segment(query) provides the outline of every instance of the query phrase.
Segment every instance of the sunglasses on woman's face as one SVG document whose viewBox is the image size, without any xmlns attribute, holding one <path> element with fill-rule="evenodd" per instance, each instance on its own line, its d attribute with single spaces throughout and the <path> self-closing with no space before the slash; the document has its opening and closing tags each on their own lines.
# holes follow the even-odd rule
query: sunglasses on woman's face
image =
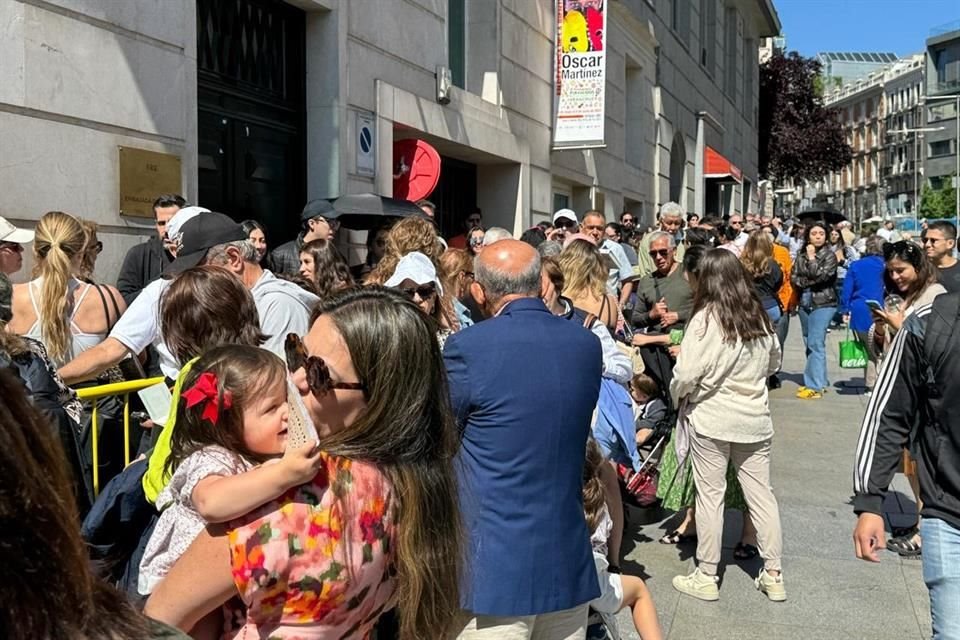
<svg viewBox="0 0 960 640">
<path fill-rule="evenodd" d="M 427 300 L 433 297 L 436 293 L 436 287 L 432 284 L 427 284 L 416 287 L 404 288 L 398 288 L 398 291 L 407 297 L 411 300 L 414 300 L 415 296 L 419 296 L 420 300 Z"/>
<path fill-rule="evenodd" d="M 288 369 L 292 374 L 301 368 L 305 368 L 307 384 L 312 393 L 318 396 L 323 396 L 335 389 L 346 390 L 356 390 L 365 391 L 364 384 L 357 382 L 334 382 L 331 377 L 328 366 L 322 358 L 309 355 L 299 336 L 290 332 L 285 339 L 285 352 Z"/>
</svg>

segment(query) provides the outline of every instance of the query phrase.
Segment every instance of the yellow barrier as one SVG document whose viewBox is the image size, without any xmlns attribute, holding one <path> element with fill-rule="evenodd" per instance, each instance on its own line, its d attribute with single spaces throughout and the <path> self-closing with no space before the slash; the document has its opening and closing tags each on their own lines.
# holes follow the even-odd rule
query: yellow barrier
<svg viewBox="0 0 960 640">
<path fill-rule="evenodd" d="M 82 400 L 96 400 L 103 397 L 123 395 L 124 401 L 123 423 L 124 427 L 124 462 L 125 466 L 130 464 L 130 413 L 129 394 L 164 381 L 163 376 L 145 379 L 114 383 L 84 388 L 76 390 L 78 397 Z M 99 467 L 98 444 L 99 437 L 97 425 L 98 412 L 97 403 L 93 401 L 92 405 L 91 428 L 93 472 L 93 487 L 95 497 L 99 492 Z"/>
</svg>

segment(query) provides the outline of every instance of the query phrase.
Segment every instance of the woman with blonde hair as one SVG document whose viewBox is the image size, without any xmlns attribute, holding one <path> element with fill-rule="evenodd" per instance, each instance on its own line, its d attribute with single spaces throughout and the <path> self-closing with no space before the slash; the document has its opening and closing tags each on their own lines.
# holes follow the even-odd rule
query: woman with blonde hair
<svg viewBox="0 0 960 640">
<path fill-rule="evenodd" d="M 392 275 L 400 259 L 407 254 L 414 252 L 420 252 L 430 258 L 440 273 L 440 259 L 444 250 L 442 245 L 438 242 L 436 230 L 432 223 L 425 219 L 418 217 L 409 217 L 401 220 L 390 230 L 387 236 L 384 254 L 377 266 L 372 270 L 365 284 L 384 284 Z"/>
<path fill-rule="evenodd" d="M 9 327 L 12 332 L 38 340 L 45 346 L 53 362 L 60 368 L 78 355 L 103 341 L 126 306 L 118 291 L 112 286 L 83 283 L 73 275 L 80 272 L 87 240 L 87 236 L 81 223 L 71 215 L 56 210 L 43 215 L 37 225 L 34 246 L 34 280 L 15 286 L 13 298 L 13 319 Z"/>
<path fill-rule="evenodd" d="M 773 241 L 767 233 L 761 230 L 756 230 L 749 234 L 748 239 L 740 257 L 740 261 L 749 275 L 760 298 L 761 304 L 775 326 L 783 312 L 778 294 L 784 282 L 784 275 L 779 266 L 773 257 Z"/>
<path fill-rule="evenodd" d="M 453 297 L 454 308 L 461 326 L 465 327 L 474 324 L 471 310 L 467 305 L 473 302 L 469 289 L 470 285 L 474 280 L 473 254 L 464 249 L 451 248 L 445 251 L 441 257 L 440 272 L 445 275 L 443 285 Z"/>
<path fill-rule="evenodd" d="M 577 239 L 566 245 L 559 257 L 559 263 L 564 279 L 564 295 L 572 301 L 574 307 L 582 310 L 588 314 L 593 314 L 610 329 L 614 329 L 618 321 L 618 302 L 616 297 L 607 293 L 606 283 L 608 271 L 598 250 L 589 240 Z"/>
<path fill-rule="evenodd" d="M 441 262 L 441 257 L 445 249 L 438 239 L 434 225 L 428 220 L 418 217 L 409 217 L 401 220 L 393 226 L 387 235 L 385 253 L 363 285 L 384 285 L 394 274 L 401 259 L 408 254 L 416 252 L 423 254 L 430 259 L 441 282 L 448 278 Z M 442 326 L 453 332 L 459 330 L 461 326 L 455 310 L 454 295 L 448 287 L 438 299 L 438 315 L 443 318 Z"/>
</svg>

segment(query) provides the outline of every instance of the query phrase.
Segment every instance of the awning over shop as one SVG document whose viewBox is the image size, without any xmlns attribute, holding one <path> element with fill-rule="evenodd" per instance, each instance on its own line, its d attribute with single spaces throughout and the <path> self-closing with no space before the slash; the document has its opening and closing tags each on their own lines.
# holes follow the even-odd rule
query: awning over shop
<svg viewBox="0 0 960 640">
<path fill-rule="evenodd" d="M 717 151 L 707 145 L 705 148 L 705 166 L 704 177 L 714 179 L 731 179 L 739 183 L 742 182 L 742 171 L 734 165 L 721 154 Z"/>
</svg>

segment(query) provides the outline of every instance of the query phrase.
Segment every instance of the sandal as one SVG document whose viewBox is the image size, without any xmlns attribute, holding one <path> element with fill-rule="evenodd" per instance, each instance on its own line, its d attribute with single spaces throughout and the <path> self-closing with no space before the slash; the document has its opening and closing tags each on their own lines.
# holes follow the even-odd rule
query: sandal
<svg viewBox="0 0 960 640">
<path fill-rule="evenodd" d="M 886 548 L 898 554 L 902 557 L 918 557 L 922 555 L 921 540 L 919 532 L 915 532 L 911 535 L 893 538 L 887 541 Z"/>
<path fill-rule="evenodd" d="M 697 534 L 681 534 L 677 529 L 666 534 L 657 541 L 662 544 L 673 545 L 682 544 L 695 541 L 697 540 Z"/>
<path fill-rule="evenodd" d="M 896 538 L 911 537 L 919 532 L 919 528 L 915 525 L 914 526 L 904 527 L 898 527 L 892 528 L 891 533 L 891 538 Z"/>
<path fill-rule="evenodd" d="M 759 555 L 759 550 L 755 545 L 747 543 L 738 542 L 733 551 L 733 558 L 740 560 L 749 560 Z"/>
</svg>

